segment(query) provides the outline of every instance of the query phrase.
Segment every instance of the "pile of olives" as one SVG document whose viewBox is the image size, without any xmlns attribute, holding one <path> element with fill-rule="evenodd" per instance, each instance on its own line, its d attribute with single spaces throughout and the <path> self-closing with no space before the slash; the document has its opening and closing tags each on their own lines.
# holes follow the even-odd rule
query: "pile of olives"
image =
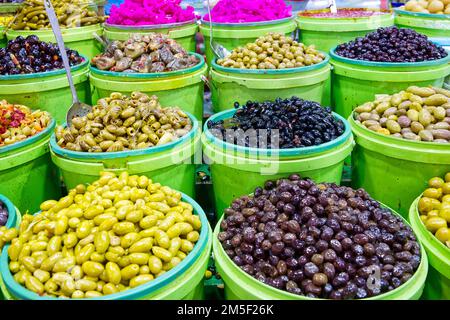
<svg viewBox="0 0 450 320">
<path fill-rule="evenodd" d="M 216 61 L 220 66 L 233 68 L 246 69 L 279 69 L 294 68 L 312 65 L 322 62 L 325 58 L 324 54 L 316 50 L 313 45 L 307 46 L 294 40 L 293 38 L 279 33 L 271 33 L 260 37 L 253 43 L 249 43 L 244 47 L 239 47 L 233 50 L 230 56 Z"/>
<path fill-rule="evenodd" d="M 192 129 L 192 123 L 188 115 L 177 107 L 170 107 L 162 108 L 156 96 L 149 96 L 140 92 L 133 92 L 129 97 L 115 91 L 109 97 L 98 100 L 97 104 L 90 113 L 85 116 L 72 118 L 72 127 L 65 128 L 58 126 L 55 130 L 56 139 L 59 146 L 69 150 L 84 152 L 114 152 L 128 150 L 142 149 L 166 144 L 176 140 L 185 135 Z"/>
<path fill-rule="evenodd" d="M 5 204 L 1 201 L 0 202 L 0 227 L 6 225 L 9 215 L 8 210 Z M 0 248 L 2 246 L 1 242 L 0 244 Z M 0 242 L 2 241 L 0 238 Z"/>
<path fill-rule="evenodd" d="M 450 14 L 450 0 L 410 0 L 401 8 L 407 11 L 436 14 Z"/>
<path fill-rule="evenodd" d="M 345 124 L 340 120 L 335 118 L 330 107 L 323 107 L 318 103 L 293 97 L 288 99 L 279 98 L 274 101 L 256 102 L 249 101 L 241 107 L 237 101 L 234 106 L 238 109 L 231 119 L 208 122 L 208 128 L 214 136 L 229 143 L 248 147 L 276 149 L 298 148 L 319 145 L 335 139 L 343 134 L 345 130 Z M 256 134 L 255 139 L 250 138 L 244 134 L 252 135 L 249 130 Z M 240 132 L 245 133 L 240 136 Z"/>
<path fill-rule="evenodd" d="M 84 0 L 73 0 L 69 1 L 65 0 L 51 0 L 53 6 L 60 25 L 62 28 L 70 28 L 87 26 L 104 22 L 106 18 L 100 15 L 94 10 L 89 7 L 88 1 Z M 47 16 L 43 0 L 27 0 L 19 10 L 9 26 L 13 30 L 30 30 L 51 29 L 51 25 Z"/>
<path fill-rule="evenodd" d="M 38 37 L 34 35 L 30 35 L 25 38 L 21 36 L 9 41 L 6 48 L 0 48 L 0 75 L 10 75 L 36 73 L 50 71 L 63 68 L 63 64 L 59 49 L 57 45 L 52 43 L 40 41 Z M 84 61 L 77 51 L 68 49 L 66 49 L 67 55 L 69 59 L 70 66 L 78 65 Z"/>
<path fill-rule="evenodd" d="M 139 286 L 156 278 L 178 265 L 193 249 L 199 238 L 201 223 L 199 216 L 193 214 L 193 206 L 181 200 L 181 193 L 153 181 L 145 176 L 129 175 L 125 171 L 118 176 L 113 173 L 103 172 L 99 179 L 88 186 L 79 185 L 66 196 L 58 200 L 47 200 L 40 205 L 42 212 L 34 216 L 24 214 L 19 229 L 0 228 L 0 238 L 4 243 L 11 242 L 8 251 L 10 270 L 15 280 L 29 290 L 41 295 L 70 298 L 91 298 L 115 293 Z"/>
<path fill-rule="evenodd" d="M 421 141 L 443 143 L 450 143 L 450 91 L 440 88 L 411 86 L 404 91 L 391 95 L 380 95 L 375 101 L 365 103 L 355 109 L 355 118 L 356 122 L 360 123 L 370 130 L 394 137 L 417 141 Z"/>
<path fill-rule="evenodd" d="M 447 172 L 444 179 L 437 177 L 431 178 L 428 183 L 428 188 L 424 191 L 423 195 L 419 201 L 418 206 L 421 221 L 422 221 L 427 229 L 434 234 L 437 239 L 450 248 L 450 172 Z"/>
<path fill-rule="evenodd" d="M 448 55 L 444 48 L 428 40 L 427 36 L 410 29 L 394 27 L 380 28 L 373 32 L 369 33 L 363 37 L 359 37 L 347 43 L 341 44 L 336 47 L 335 53 L 340 56 L 357 60 L 398 63 L 405 62 L 418 62 L 442 59 Z"/>
<path fill-rule="evenodd" d="M 51 117 L 48 112 L 39 110 L 33 111 L 27 107 L 22 105 L 16 105 L 8 103 L 5 99 L 0 102 L 0 147 L 13 144 L 26 139 L 37 134 L 47 128 L 51 121 Z"/>
<path fill-rule="evenodd" d="M 220 225 L 222 231 L 217 235 L 226 253 L 238 267 L 256 279 L 270 286 L 296 294 L 314 298 L 341 299 L 358 299 L 376 296 L 395 289 L 410 279 L 418 268 L 421 260 L 420 246 L 410 227 L 398 216 L 373 199 L 362 189 L 354 190 L 350 188 L 327 183 L 316 184 L 310 179 L 304 179 L 295 174 L 286 179 L 266 182 L 263 188 L 257 187 L 252 195 L 237 198 L 225 212 L 225 216 Z M 379 274 L 378 281 L 374 281 L 374 274 Z"/>
</svg>

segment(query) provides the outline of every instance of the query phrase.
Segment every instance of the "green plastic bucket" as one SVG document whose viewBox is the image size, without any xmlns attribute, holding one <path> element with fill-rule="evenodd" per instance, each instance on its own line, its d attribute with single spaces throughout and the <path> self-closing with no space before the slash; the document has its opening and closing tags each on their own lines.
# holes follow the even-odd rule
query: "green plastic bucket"
<svg viewBox="0 0 450 320">
<path fill-rule="evenodd" d="M 440 14 L 430 14 L 426 13 L 410 12 L 405 10 L 399 9 L 395 9 L 395 23 L 398 27 L 407 28 L 413 29 L 418 32 L 426 35 L 429 37 L 449 37 L 450 31 L 450 15 Z"/>
<path fill-rule="evenodd" d="M 448 248 L 442 243 L 430 232 L 426 228 L 420 219 L 418 208 L 418 203 L 421 197 L 420 195 L 412 204 L 409 211 L 409 221 L 416 235 L 425 248 L 428 256 L 430 267 L 422 298 L 430 300 L 450 300 L 450 249 Z"/>
<path fill-rule="evenodd" d="M 353 173 L 352 183 L 355 188 L 364 188 L 371 196 L 392 208 L 406 218 L 412 202 L 426 187 L 430 177 L 439 176 L 444 176 L 450 167 L 450 148 L 445 144 L 406 140 L 380 134 L 369 130 L 354 121 L 352 114 L 348 119 L 356 141 L 356 146 L 352 156 Z"/>
<path fill-rule="evenodd" d="M 213 253 L 216 267 L 224 283 L 225 298 L 228 300 L 320 300 L 315 298 L 311 298 L 294 294 L 274 288 L 259 281 L 248 274 L 238 267 L 228 256 L 225 252 L 218 238 L 218 234 L 220 231 L 220 223 L 222 220 L 217 224 L 213 236 Z M 418 300 L 422 293 L 427 275 L 428 269 L 428 263 L 427 256 L 423 247 L 421 245 L 422 259 L 420 265 L 413 276 L 405 283 L 399 287 L 391 291 L 365 300 Z"/>
<path fill-rule="evenodd" d="M 332 141 L 318 146 L 288 149 L 261 149 L 242 147 L 225 142 L 215 137 L 208 128 L 208 122 L 231 118 L 237 110 L 228 110 L 210 117 L 204 126 L 204 132 L 202 136 L 203 151 L 210 163 L 214 194 L 216 214 L 218 217 L 222 216 L 224 209 L 230 206 L 233 199 L 243 195 L 252 193 L 256 187 L 262 185 L 266 180 L 285 177 L 293 173 L 299 173 L 304 177 L 308 177 L 320 182 L 329 182 L 340 183 L 345 158 L 351 154 L 354 144 L 350 128 L 346 120 L 335 114 L 335 117 L 343 121 L 346 128 L 344 134 Z"/>
<path fill-rule="evenodd" d="M 394 16 L 389 13 L 379 15 L 374 15 L 369 17 L 349 18 L 327 18 L 306 16 L 299 14 L 296 19 L 299 29 L 299 41 L 307 45 L 315 45 L 317 49 L 328 52 L 337 45 L 350 41 L 358 37 L 362 37 L 371 32 L 381 27 L 388 27 L 394 25 Z"/>
<path fill-rule="evenodd" d="M 61 28 L 61 31 L 66 47 L 77 51 L 89 59 L 102 52 L 102 45 L 94 38 L 93 34 L 95 33 L 101 36 L 103 32 L 103 28 L 101 24 L 92 25 L 83 27 L 71 28 Z M 52 42 L 56 42 L 52 29 L 40 30 L 13 30 L 9 29 L 6 33 L 7 41 L 14 39 L 18 36 L 22 36 L 25 37 L 29 35 L 37 35 L 41 41 Z"/>
<path fill-rule="evenodd" d="M 190 197 L 183 195 L 182 199 L 192 205 L 195 213 L 199 215 L 202 223 L 202 227 L 200 233 L 200 237 L 193 250 L 188 254 L 186 258 L 175 267 L 161 276 L 147 283 L 126 291 L 97 298 L 95 300 L 204 300 L 203 281 L 205 272 L 207 268 L 212 246 L 212 231 L 209 225 L 206 215 L 200 206 Z M 26 289 L 15 281 L 8 267 L 9 259 L 7 251 L 9 245 L 7 245 L 3 251 L 0 258 L 0 265 L 1 275 L 5 285 L 3 295 L 9 300 L 13 299 L 36 300 L 56 300 L 59 299 L 47 296 L 42 297 Z"/>
<path fill-rule="evenodd" d="M 161 73 L 149 73 L 145 74 L 137 73 L 130 73 L 103 71 L 91 66 L 90 82 L 93 96 L 91 101 L 96 101 L 100 98 L 108 97 L 113 92 L 120 92 L 128 95 L 135 91 L 139 91 L 148 94 L 158 96 L 159 100 L 163 106 L 178 106 L 183 110 L 195 115 L 200 122 L 203 116 L 203 105 L 204 79 L 208 69 L 202 56 L 194 53 L 191 53 L 200 59 L 200 63 L 192 68 L 177 71 Z"/>
<path fill-rule="evenodd" d="M 58 175 L 50 159 L 48 142 L 56 123 L 53 119 L 51 124 L 44 130 L 38 134 L 20 142 L 11 145 L 0 147 L 0 182 L 0 193 L 9 198 L 17 207 L 22 212 L 34 212 L 38 210 L 41 203 L 46 200 L 55 198 L 60 196 L 60 188 Z"/>
<path fill-rule="evenodd" d="M 246 45 L 248 43 L 252 42 L 258 38 L 272 32 L 280 33 L 288 35 L 295 31 L 298 28 L 295 22 L 291 17 L 286 19 L 283 19 L 271 21 L 250 23 L 212 23 L 213 35 L 213 40 L 217 43 L 223 46 L 230 51 L 237 47 Z M 204 37 L 205 45 L 206 60 L 209 66 L 215 57 L 210 44 L 210 25 L 209 21 L 201 20 L 200 31 Z"/>
<path fill-rule="evenodd" d="M 215 60 L 212 62 L 211 77 L 211 87 L 213 108 L 215 112 L 220 112 L 233 108 L 235 102 L 244 103 L 248 101 L 259 101 L 272 100 L 276 97 L 285 98 L 289 98 L 293 96 L 297 96 L 303 99 L 324 103 L 328 94 L 325 89 L 325 85 L 331 74 L 328 55 L 326 59 L 319 64 L 297 68 L 278 70 L 246 70 L 224 67 L 217 64 Z"/>
<path fill-rule="evenodd" d="M 0 98 L 6 100 L 10 103 L 26 105 L 32 109 L 38 109 L 48 111 L 58 123 L 64 123 L 67 111 L 72 103 L 72 96 L 70 91 L 66 74 L 64 69 L 60 70 L 31 74 L 9 75 L 4 75 L 0 76 Z M 89 71 L 88 60 L 81 64 L 71 68 L 73 80 L 76 88 L 78 96 L 81 101 L 89 104 L 91 102 L 88 78 Z"/>
<path fill-rule="evenodd" d="M 191 115 L 189 115 L 193 123 L 193 128 L 190 133 L 175 141 L 165 145 L 144 149 L 118 152 L 96 153 L 78 152 L 64 149 L 57 145 L 54 133 L 50 139 L 51 155 L 52 160 L 60 170 L 64 182 L 68 189 L 74 188 L 79 184 L 92 182 L 98 179 L 101 171 L 109 171 L 118 172 L 127 171 L 131 174 L 147 175 L 154 181 L 185 193 L 193 197 L 195 193 L 195 166 L 194 157 L 200 149 L 200 129 L 198 121 Z"/>
<path fill-rule="evenodd" d="M 195 37 L 198 30 L 198 24 L 194 21 L 189 21 L 185 22 L 171 24 L 140 26 L 130 26 L 114 25 L 105 23 L 104 28 L 104 34 L 107 39 L 112 40 L 127 40 L 131 34 L 136 34 L 145 35 L 151 33 L 159 33 L 167 35 L 170 38 L 175 40 L 185 49 L 190 52 L 196 52 L 196 44 Z"/>
<path fill-rule="evenodd" d="M 335 54 L 335 49 L 330 50 L 332 69 L 332 103 L 336 112 L 346 118 L 349 117 L 353 109 L 362 104 L 369 101 L 373 101 L 376 94 L 392 94 L 404 90 L 408 87 L 413 85 L 421 87 L 431 85 L 438 87 L 442 87 L 445 77 L 450 74 L 450 54 L 445 58 L 431 61 L 410 63 L 390 63 L 363 61 L 356 60 L 342 57 Z"/>
</svg>

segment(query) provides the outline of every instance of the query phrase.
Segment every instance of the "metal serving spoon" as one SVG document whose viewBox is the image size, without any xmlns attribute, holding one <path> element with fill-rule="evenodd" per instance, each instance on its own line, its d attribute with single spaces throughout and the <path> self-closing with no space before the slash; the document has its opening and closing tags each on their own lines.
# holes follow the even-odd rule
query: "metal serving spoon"
<svg viewBox="0 0 450 320">
<path fill-rule="evenodd" d="M 68 127 L 70 127 L 74 117 L 81 117 L 87 115 L 92 109 L 93 107 L 79 101 L 76 90 L 74 85 L 69 62 L 61 32 L 58 20 L 56 16 L 55 12 L 50 0 L 44 0 L 44 5 L 54 34 L 56 39 L 57 44 L 59 48 L 63 63 L 66 73 L 69 85 L 72 95 L 72 104 L 69 109 L 66 115 L 66 122 Z"/>
<path fill-rule="evenodd" d="M 329 1 L 331 2 L 330 9 L 331 13 L 336 14 L 337 14 L 337 8 L 336 1 L 334 0 Z"/>
<path fill-rule="evenodd" d="M 212 20 L 210 0 L 207 0 L 207 6 L 209 18 L 210 34 L 210 45 L 214 53 L 218 58 L 223 59 L 232 54 L 231 53 L 230 51 L 229 51 L 224 47 L 213 40 Z"/>
</svg>

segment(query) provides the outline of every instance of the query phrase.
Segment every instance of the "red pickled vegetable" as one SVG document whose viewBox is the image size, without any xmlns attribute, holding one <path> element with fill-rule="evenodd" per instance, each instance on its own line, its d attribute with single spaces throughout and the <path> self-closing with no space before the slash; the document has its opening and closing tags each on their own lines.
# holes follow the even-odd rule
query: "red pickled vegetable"
<svg viewBox="0 0 450 320">
<path fill-rule="evenodd" d="M 195 19 L 194 8 L 191 6 L 187 6 L 184 10 L 180 5 L 182 0 L 126 0 L 118 7 L 114 5 L 111 8 L 109 17 L 106 23 L 118 25 L 153 25 L 177 23 L 189 21 Z"/>
<path fill-rule="evenodd" d="M 292 14 L 292 10 L 290 6 L 287 6 L 283 0 L 220 0 L 211 10 L 212 21 L 220 23 L 239 23 L 256 22 L 277 20 L 290 17 Z M 204 20 L 209 21 L 210 17 L 207 13 L 203 18 Z"/>
</svg>

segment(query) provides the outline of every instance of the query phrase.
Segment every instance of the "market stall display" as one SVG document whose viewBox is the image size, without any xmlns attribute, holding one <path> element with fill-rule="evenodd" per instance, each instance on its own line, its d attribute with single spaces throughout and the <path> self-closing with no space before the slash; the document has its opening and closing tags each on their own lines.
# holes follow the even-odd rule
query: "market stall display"
<svg viewBox="0 0 450 320">
<path fill-rule="evenodd" d="M 202 137 L 203 151 L 210 165 L 213 184 L 216 216 L 220 217 L 231 201 L 240 195 L 250 193 L 254 188 L 270 178 L 275 179 L 297 172 L 320 181 L 339 183 L 341 179 L 344 160 L 351 153 L 354 143 L 348 123 L 340 116 L 314 102 L 292 97 L 288 99 L 262 102 L 250 102 L 238 110 L 228 110 L 214 115 L 205 123 Z M 246 138 L 250 144 L 246 144 Z"/>
<path fill-rule="evenodd" d="M 253 194 L 237 197 L 225 211 L 225 215 L 216 228 L 214 236 L 214 253 L 218 269 L 224 279 L 227 299 L 295 299 L 306 300 L 320 298 L 339 299 L 418 299 L 422 292 L 427 272 L 427 257 L 411 228 L 399 215 L 372 198 L 362 189 L 355 190 L 328 183 L 316 183 L 310 179 L 295 174 L 283 179 L 266 181 L 263 186 L 255 188 Z M 381 275 L 378 285 L 372 285 L 373 269 L 378 269 Z"/>
<path fill-rule="evenodd" d="M 269 33 L 259 38 L 253 43 L 249 43 L 244 47 L 239 47 L 227 58 L 212 61 L 211 87 L 213 107 L 214 111 L 219 112 L 229 109 L 236 101 L 242 104 L 248 101 L 259 101 L 270 100 L 276 97 L 289 98 L 295 95 L 303 98 L 325 104 L 329 99 L 329 94 L 326 90 L 326 84 L 330 77 L 330 68 L 328 56 L 322 52 L 318 51 L 312 46 L 307 47 L 295 41 L 291 37 L 276 33 Z"/>
<path fill-rule="evenodd" d="M 449 215 L 450 198 L 448 187 L 450 183 L 450 173 L 448 172 L 443 176 L 439 176 L 432 178 L 428 181 L 428 188 L 424 190 L 424 193 L 415 200 L 411 206 L 409 213 L 409 219 L 414 230 L 417 234 L 419 239 L 423 244 L 427 252 L 430 264 L 429 273 L 424 290 L 423 298 L 437 300 L 435 299 L 448 300 L 450 297 L 450 274 L 449 270 L 450 262 L 450 241 L 448 223 L 450 222 Z"/>
<path fill-rule="evenodd" d="M 450 97 L 450 92 L 443 89 L 426 87 L 410 87 L 405 91 L 396 94 L 383 96 L 374 102 L 368 102 L 357 108 L 349 118 L 350 123 L 357 144 L 352 155 L 353 174 L 352 183 L 354 187 L 362 187 L 375 197 L 406 217 L 411 204 L 423 188 L 422 181 L 427 181 L 430 176 L 442 175 L 448 170 L 450 163 L 450 150 L 448 146 L 448 109 L 448 104 Z M 363 121 L 366 117 L 370 118 Z"/>
<path fill-rule="evenodd" d="M 358 38 L 345 44 L 340 45 L 330 51 L 331 58 L 330 62 L 333 66 L 332 79 L 332 104 L 335 108 L 336 112 L 345 117 L 349 116 L 353 109 L 365 102 L 373 100 L 374 96 L 380 94 L 392 94 L 411 86 L 424 87 L 430 85 L 437 87 L 442 87 L 444 80 L 450 73 L 450 55 L 438 45 L 431 42 L 424 36 L 410 29 L 405 29 L 394 27 L 381 28 L 374 32 L 367 35 L 363 38 Z M 381 50 L 384 45 L 389 50 Z M 429 48 L 425 50 L 421 46 Z M 404 45 L 400 46 L 402 40 Z"/>
<path fill-rule="evenodd" d="M 157 292 L 158 286 L 152 286 L 155 281 L 160 288 L 165 286 L 169 289 L 174 278 L 182 275 L 190 265 L 199 263 L 198 259 L 203 250 L 209 251 L 209 229 L 205 222 L 204 214 L 193 201 L 180 193 L 153 181 L 145 176 L 130 176 L 125 172 L 117 176 L 113 173 L 103 173 L 99 180 L 89 186 L 81 185 L 70 191 L 68 195 L 58 200 L 48 200 L 41 204 L 41 212 L 34 215 L 25 215 L 22 220 L 21 227 L 7 238 L 11 244 L 6 247 L 2 253 L 2 276 L 8 289 L 15 297 L 25 299 L 35 299 L 50 297 L 83 298 L 96 298 L 109 295 L 118 298 L 149 298 Z M 49 240 L 44 240 L 37 235 L 48 224 L 55 224 Z M 24 243 L 19 238 L 29 225 L 33 225 L 30 236 Z M 30 254 L 35 251 L 40 251 L 40 255 Z M 166 297 L 171 295 L 165 292 Z M 202 268 L 206 269 L 204 262 Z M 24 253 L 29 249 L 29 254 Z"/>
<path fill-rule="evenodd" d="M 136 34 L 145 35 L 151 33 L 158 33 L 165 34 L 170 38 L 176 40 L 182 47 L 191 52 L 195 52 L 195 35 L 198 29 L 193 7 L 189 6 L 185 8 L 181 8 L 181 0 L 165 0 L 161 1 L 149 0 L 126 0 L 118 6 L 112 5 L 110 15 L 105 24 L 105 37 L 110 40 L 127 40 L 130 34 Z"/>
<path fill-rule="evenodd" d="M 101 70 L 91 65 L 90 82 L 93 90 L 92 95 L 93 101 L 109 96 L 112 92 L 119 92 L 130 95 L 134 90 L 157 96 L 163 105 L 175 105 L 192 114 L 201 122 L 203 115 L 203 103 L 204 81 L 208 68 L 202 56 L 195 53 L 186 54 L 185 50 L 164 35 L 151 34 L 146 36 L 132 35 L 130 38 L 133 44 L 129 47 L 125 47 L 119 65 L 123 66 L 123 62 L 129 63 L 131 59 L 141 55 L 141 60 L 135 61 L 130 67 L 142 72 L 120 72 L 108 70 Z M 115 61 L 116 44 L 121 43 L 115 41 L 105 50 L 114 56 L 102 61 L 106 64 L 106 60 L 117 68 L 118 64 Z M 161 48 L 158 39 L 166 41 Z M 166 69 L 176 71 L 162 71 Z M 143 55 L 143 51 L 148 52 Z"/>
<path fill-rule="evenodd" d="M 102 34 L 103 29 L 102 24 L 106 18 L 94 10 L 97 8 L 95 4 L 84 0 L 71 1 L 59 0 L 51 0 L 53 5 L 61 27 L 63 37 L 67 46 L 90 58 L 101 51 L 101 44 L 94 38 L 93 33 Z M 52 31 L 44 6 L 43 1 L 38 0 L 32 1 L 25 1 L 23 5 L 19 8 L 14 18 L 7 27 L 6 36 L 8 40 L 21 36 L 25 37 L 29 35 L 37 35 L 41 40 L 55 42 L 55 38 Z"/>
<path fill-rule="evenodd" d="M 341 43 L 349 41 L 357 37 L 361 37 L 381 27 L 388 27 L 394 25 L 394 17 L 391 11 L 383 11 L 372 9 L 348 8 L 339 8 L 336 14 L 331 13 L 328 9 L 324 10 L 315 10 L 299 12 L 296 20 L 299 27 L 299 40 L 307 45 L 315 44 L 318 49 L 327 52 L 337 45 Z"/>
<path fill-rule="evenodd" d="M 60 170 L 65 184 L 69 188 L 75 188 L 78 184 L 96 181 L 103 171 L 127 170 L 131 174 L 144 174 L 190 196 L 195 196 L 195 166 L 193 158 L 200 145 L 200 133 L 199 122 L 190 114 L 181 111 L 177 108 L 162 109 L 156 97 L 151 98 L 144 94 L 134 92 L 129 98 L 119 93 L 112 93 L 110 97 L 100 99 L 95 107 L 92 120 L 82 118 L 74 119 L 74 127 L 69 130 L 57 130 L 50 140 L 50 144 L 52 160 Z M 132 108 L 130 104 L 137 106 Z"/>
<path fill-rule="evenodd" d="M 391 95 L 379 96 L 375 101 L 366 103 L 356 108 L 354 112 L 356 123 L 361 124 L 373 131 L 394 137 L 411 140 L 444 143 L 450 143 L 450 91 L 440 88 L 412 86 L 401 92 Z"/>
</svg>

